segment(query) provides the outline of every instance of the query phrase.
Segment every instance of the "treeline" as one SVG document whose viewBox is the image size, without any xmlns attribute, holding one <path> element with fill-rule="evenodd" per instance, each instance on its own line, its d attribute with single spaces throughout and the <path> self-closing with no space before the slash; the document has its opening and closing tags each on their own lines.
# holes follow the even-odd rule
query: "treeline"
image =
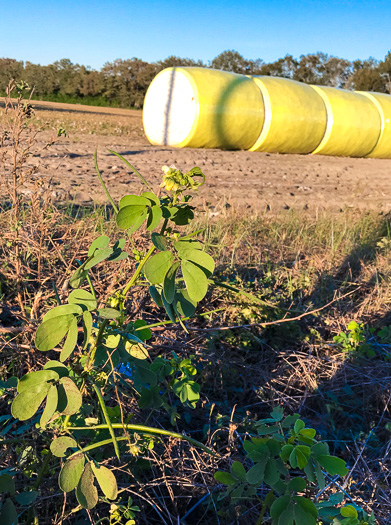
<svg viewBox="0 0 391 525">
<path fill-rule="evenodd" d="M 68 102 L 106 106 L 130 107 L 141 108 L 147 88 L 156 74 L 164 68 L 172 66 L 200 66 L 252 75 L 265 75 L 283 77 L 303 82 L 357 90 L 374 91 L 391 94 L 391 50 L 381 62 L 372 58 L 351 61 L 320 53 L 303 55 L 298 59 L 288 55 L 274 62 L 266 63 L 260 59 L 252 60 L 246 59 L 236 51 L 225 51 L 206 64 L 199 60 L 185 59 L 173 56 L 161 61 L 150 63 L 137 58 L 107 62 L 99 71 L 79 64 L 74 64 L 68 59 L 63 59 L 46 66 L 0 57 L 0 94 L 4 93 L 10 78 L 24 81 L 34 88 L 34 99 Z"/>
</svg>

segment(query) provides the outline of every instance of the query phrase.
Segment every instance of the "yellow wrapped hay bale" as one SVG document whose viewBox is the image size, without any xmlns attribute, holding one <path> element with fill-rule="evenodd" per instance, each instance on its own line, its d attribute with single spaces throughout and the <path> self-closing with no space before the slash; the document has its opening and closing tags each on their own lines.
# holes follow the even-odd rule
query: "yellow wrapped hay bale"
<svg viewBox="0 0 391 525">
<path fill-rule="evenodd" d="M 363 92 L 357 92 L 369 98 L 376 106 L 379 112 L 381 120 L 381 131 L 379 139 L 373 150 L 366 157 L 379 158 L 391 158 L 391 96 L 386 94 Z"/>
<path fill-rule="evenodd" d="M 310 153 L 319 145 L 326 130 L 327 116 L 325 105 L 321 96 L 311 86 L 291 80 L 275 77 L 261 76 L 253 78 L 262 93 L 265 107 L 265 122 L 261 133 L 254 145 L 249 149 L 253 151 L 260 151 L 286 153 L 299 153 L 303 154 Z"/>
<path fill-rule="evenodd" d="M 165 69 L 157 75 L 150 85 L 144 101 L 143 122 L 146 135 L 151 143 L 157 145 L 167 145 L 179 147 L 240 149 L 248 149 L 255 143 L 262 129 L 264 118 L 263 100 L 259 90 L 253 80 L 243 75 L 196 67 L 185 68 L 179 67 Z"/>
<path fill-rule="evenodd" d="M 312 153 L 317 154 L 359 157 L 368 155 L 373 149 L 378 141 L 381 129 L 381 118 L 378 110 L 371 100 L 362 94 L 336 88 L 320 86 L 312 86 L 323 98 L 327 111 L 327 125 L 325 134 L 320 144 Z"/>
</svg>

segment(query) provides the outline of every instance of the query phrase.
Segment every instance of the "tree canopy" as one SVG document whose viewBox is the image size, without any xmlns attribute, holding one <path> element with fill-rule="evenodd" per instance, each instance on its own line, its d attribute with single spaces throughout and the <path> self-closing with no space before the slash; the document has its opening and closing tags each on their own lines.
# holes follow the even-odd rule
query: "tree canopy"
<svg viewBox="0 0 391 525">
<path fill-rule="evenodd" d="M 194 66 L 208 67 L 248 75 L 263 75 L 283 77 L 306 83 L 323 85 L 348 89 L 391 93 L 391 50 L 382 61 L 371 58 L 351 61 L 322 53 L 302 55 L 298 58 L 288 55 L 268 64 L 261 59 L 246 59 L 237 50 L 225 50 L 207 64 L 199 60 L 174 56 L 155 62 L 147 62 L 139 58 L 119 59 L 107 63 L 99 70 L 73 63 L 69 59 L 65 58 L 45 66 L 16 60 L 11 58 L 0 58 L 0 93 L 4 93 L 10 79 L 26 81 L 34 90 L 33 98 L 84 103 L 91 104 L 141 108 L 147 88 L 156 74 L 167 67 Z"/>
</svg>

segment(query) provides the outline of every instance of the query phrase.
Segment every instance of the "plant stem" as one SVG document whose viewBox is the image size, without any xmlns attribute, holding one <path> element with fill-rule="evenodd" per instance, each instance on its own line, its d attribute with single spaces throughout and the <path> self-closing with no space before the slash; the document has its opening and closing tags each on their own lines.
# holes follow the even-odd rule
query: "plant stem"
<svg viewBox="0 0 391 525">
<path fill-rule="evenodd" d="M 33 490 L 37 490 L 39 487 L 43 477 L 45 474 L 51 458 L 52 458 L 52 452 L 49 450 L 45 457 L 44 461 L 39 472 L 36 480 L 33 486 Z"/>
<path fill-rule="evenodd" d="M 141 434 L 154 435 L 162 435 L 184 440 L 197 447 L 216 457 L 216 453 L 201 443 L 194 439 L 178 433 L 146 426 L 133 424 L 112 424 L 112 429 L 130 430 Z M 77 452 L 71 455 L 68 459 L 82 452 L 85 452 L 112 442 L 112 440 L 111 439 L 92 444 Z M 108 425 L 102 424 L 100 425 L 77 427 L 68 427 L 68 430 L 91 430 L 108 429 Z M 123 436 L 124 437 L 116 437 L 117 441 L 127 440 L 127 437 Z"/>
<path fill-rule="evenodd" d="M 97 386 L 94 382 L 93 387 L 98 397 L 99 402 L 108 428 L 111 436 L 114 447 L 115 452 L 118 459 L 120 462 L 120 455 L 117 441 L 112 424 L 105 405 L 103 397 L 100 390 L 98 386 Z"/>
<path fill-rule="evenodd" d="M 123 156 L 116 152 L 107 148 L 109 152 L 115 155 L 116 156 L 126 164 L 127 164 L 130 169 L 135 173 L 137 177 L 139 177 L 142 182 L 146 185 L 146 187 L 152 191 L 153 191 L 153 189 L 148 183 L 143 176 L 139 173 L 137 169 L 132 166 Z"/>
<path fill-rule="evenodd" d="M 133 285 L 134 285 L 138 278 L 144 266 L 155 250 L 155 246 L 152 246 L 139 264 L 135 272 L 132 277 L 123 290 L 123 296 L 125 297 L 128 292 Z"/>
<path fill-rule="evenodd" d="M 86 361 L 86 367 L 88 370 L 90 362 L 93 362 L 97 348 L 101 342 L 105 329 L 109 321 L 108 319 L 104 319 L 99 329 L 98 335 L 95 343 L 90 350 Z"/>
</svg>

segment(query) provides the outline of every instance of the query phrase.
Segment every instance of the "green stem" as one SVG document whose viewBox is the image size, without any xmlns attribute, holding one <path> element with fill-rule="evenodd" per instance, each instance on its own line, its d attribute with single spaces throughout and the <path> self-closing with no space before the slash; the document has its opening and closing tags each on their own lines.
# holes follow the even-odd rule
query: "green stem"
<svg viewBox="0 0 391 525">
<path fill-rule="evenodd" d="M 155 435 L 162 435 L 184 440 L 197 447 L 214 456 L 216 456 L 215 452 L 210 449 L 198 441 L 194 439 L 178 433 L 146 426 L 133 424 L 112 424 L 112 429 L 130 430 L 140 434 Z M 81 450 L 71 455 L 68 459 L 82 452 L 85 452 L 112 442 L 113 440 L 109 439 L 88 446 Z M 68 427 L 68 430 L 91 430 L 108 429 L 108 425 L 102 424 L 101 425 L 77 427 Z M 124 436 L 122 437 L 116 437 L 117 441 L 127 440 L 129 438 Z"/>
<path fill-rule="evenodd" d="M 118 213 L 118 209 L 113 200 L 104 182 L 99 170 L 97 160 L 97 150 L 95 150 L 94 155 L 94 160 L 96 172 L 99 179 L 101 185 L 105 192 L 108 199 L 112 205 L 114 210 L 117 215 Z"/>
<path fill-rule="evenodd" d="M 152 246 L 139 264 L 135 272 L 132 277 L 123 290 L 123 296 L 127 296 L 126 295 L 132 286 L 134 285 L 138 278 L 144 266 L 155 250 L 155 246 Z"/>
<path fill-rule="evenodd" d="M 95 300 L 97 300 L 96 294 L 91 280 L 89 275 L 87 271 L 86 278 L 87 280 L 91 290 L 91 292 Z"/>
<path fill-rule="evenodd" d="M 101 342 L 105 329 L 109 321 L 108 319 L 104 319 L 99 329 L 98 335 L 95 343 L 90 350 L 86 361 L 86 368 L 88 368 L 91 361 L 92 363 L 93 361 L 98 347 Z"/>
<path fill-rule="evenodd" d="M 153 191 L 153 189 L 148 183 L 143 176 L 139 173 L 137 169 L 132 166 L 123 156 L 116 152 L 107 148 L 109 152 L 115 155 L 116 156 L 126 164 L 127 164 L 130 169 L 135 173 L 146 186 L 146 187 L 152 191 Z"/>
<path fill-rule="evenodd" d="M 273 502 L 274 490 L 270 490 L 270 491 L 267 495 L 263 503 L 259 517 L 255 525 L 262 525 L 263 522 L 263 518 L 268 506 L 270 507 Z"/>
<path fill-rule="evenodd" d="M 46 472 L 50 461 L 52 457 L 52 452 L 49 450 L 45 457 L 44 461 L 38 474 L 38 476 L 33 486 L 33 490 L 37 490 L 39 487 L 41 483 L 42 479 Z"/>
<path fill-rule="evenodd" d="M 98 397 L 99 402 L 101 406 L 102 411 L 110 433 L 114 447 L 115 452 L 118 459 L 120 462 L 120 456 L 119 449 L 117 441 L 112 424 L 105 405 L 103 397 L 99 388 L 96 384 L 93 384 L 93 387 Z"/>
</svg>

